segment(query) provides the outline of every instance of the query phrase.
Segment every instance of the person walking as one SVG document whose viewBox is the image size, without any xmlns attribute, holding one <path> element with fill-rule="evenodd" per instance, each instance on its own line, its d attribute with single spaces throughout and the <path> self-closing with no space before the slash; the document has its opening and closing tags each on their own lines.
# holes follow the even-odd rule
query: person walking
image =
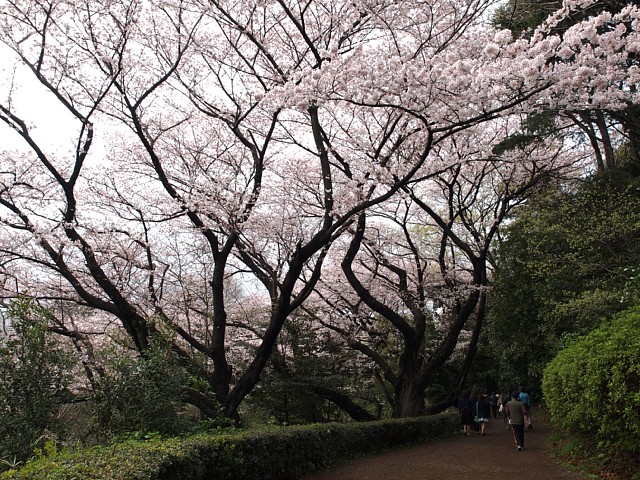
<svg viewBox="0 0 640 480">
<path fill-rule="evenodd" d="M 489 397 L 489 404 L 491 408 L 491 414 L 494 420 L 497 418 L 498 408 L 498 397 L 495 393 L 491 393 Z"/>
<path fill-rule="evenodd" d="M 530 397 L 523 387 L 521 385 L 518 398 L 522 403 L 526 409 L 525 420 L 525 425 L 528 430 L 533 428 L 532 424 L 531 413 L 531 404 Z"/>
<path fill-rule="evenodd" d="M 515 443 L 518 451 L 523 450 L 525 445 L 524 439 L 525 419 L 526 410 L 522 402 L 518 399 L 519 393 L 514 391 L 511 396 L 512 398 L 506 407 L 506 414 L 513 432 Z"/>
<path fill-rule="evenodd" d="M 473 410 L 469 391 L 464 391 L 461 396 L 458 403 L 458 409 L 461 416 L 461 423 L 463 427 L 464 432 L 466 436 L 470 436 L 470 429 L 473 422 Z"/>
<path fill-rule="evenodd" d="M 480 423 L 477 419 L 476 408 L 478 401 L 478 396 L 477 392 L 471 390 L 470 399 L 472 411 L 472 416 L 474 431 L 477 433 L 481 432 L 480 431 Z"/>
<path fill-rule="evenodd" d="M 480 434 L 484 436 L 486 433 L 486 427 L 490 416 L 491 406 L 485 395 L 480 395 L 476 404 L 475 414 L 478 422 L 480 426 Z"/>
</svg>

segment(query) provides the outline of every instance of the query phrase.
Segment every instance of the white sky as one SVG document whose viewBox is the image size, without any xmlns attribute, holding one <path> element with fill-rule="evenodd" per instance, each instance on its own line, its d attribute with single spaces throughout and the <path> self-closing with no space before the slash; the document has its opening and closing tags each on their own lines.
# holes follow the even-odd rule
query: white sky
<svg viewBox="0 0 640 480">
<path fill-rule="evenodd" d="M 53 95 L 40 85 L 29 70 L 20 62 L 12 51 L 4 45 L 0 43 L 0 102 L 5 106 L 10 106 L 12 112 L 26 123 L 34 137 L 45 147 L 68 150 L 74 143 L 77 125 L 72 117 L 58 102 Z M 0 148 L 5 150 L 9 149 L 22 148 L 24 142 L 14 130 L 2 122 L 0 126 Z"/>
</svg>

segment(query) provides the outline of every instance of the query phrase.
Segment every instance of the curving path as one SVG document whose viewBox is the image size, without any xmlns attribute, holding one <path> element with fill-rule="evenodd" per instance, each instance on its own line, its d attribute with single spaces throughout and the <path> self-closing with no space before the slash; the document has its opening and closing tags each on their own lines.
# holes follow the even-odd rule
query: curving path
<svg viewBox="0 0 640 480">
<path fill-rule="evenodd" d="M 545 440 L 551 432 L 547 425 L 534 423 L 534 429 L 525 432 L 525 451 L 516 451 L 512 433 L 506 430 L 501 419 L 490 421 L 486 437 L 474 434 L 468 437 L 460 435 L 432 443 L 427 443 L 413 447 L 386 452 L 370 458 L 365 458 L 349 461 L 331 469 L 308 476 L 303 480 L 504 480 L 510 479 L 525 480 L 584 480 L 588 477 L 578 473 L 569 471 L 553 461 L 548 454 Z"/>
</svg>

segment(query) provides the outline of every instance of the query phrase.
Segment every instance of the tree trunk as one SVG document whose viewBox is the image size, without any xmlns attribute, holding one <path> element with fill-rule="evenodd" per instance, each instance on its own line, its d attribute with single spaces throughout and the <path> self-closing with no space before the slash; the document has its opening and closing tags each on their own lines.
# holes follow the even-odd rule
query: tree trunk
<svg viewBox="0 0 640 480">
<path fill-rule="evenodd" d="M 423 392 L 416 389 L 414 379 L 404 378 L 399 381 L 400 385 L 396 389 L 395 403 L 393 408 L 392 417 L 395 418 L 399 418 L 416 417 L 423 414 L 425 410 L 424 397 Z"/>
<path fill-rule="evenodd" d="M 469 346 L 461 369 L 457 376 L 455 382 L 446 398 L 439 403 L 429 406 L 426 410 L 426 414 L 438 414 L 450 407 L 456 405 L 456 401 L 461 391 L 462 391 L 476 354 L 481 331 L 486 313 L 486 308 L 487 294 L 483 291 L 480 296 L 476 309 L 476 316 Z"/>
</svg>

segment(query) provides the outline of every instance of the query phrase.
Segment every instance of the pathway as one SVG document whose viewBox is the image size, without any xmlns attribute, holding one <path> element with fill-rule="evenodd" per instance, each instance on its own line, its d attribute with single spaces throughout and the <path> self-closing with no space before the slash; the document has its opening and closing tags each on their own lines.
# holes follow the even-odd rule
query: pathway
<svg viewBox="0 0 640 480">
<path fill-rule="evenodd" d="M 426 443 L 418 446 L 386 452 L 370 458 L 352 460 L 325 471 L 307 477 L 303 480 L 501 480 L 513 479 L 522 480 L 583 480 L 587 477 L 578 473 L 569 471 L 552 460 L 547 452 L 545 440 L 551 432 L 545 424 L 534 424 L 534 429 L 525 432 L 525 449 L 521 452 L 516 450 L 512 433 L 505 428 L 501 419 L 490 421 L 486 437 L 474 434 L 468 437 L 459 435 L 432 443 Z"/>
</svg>

